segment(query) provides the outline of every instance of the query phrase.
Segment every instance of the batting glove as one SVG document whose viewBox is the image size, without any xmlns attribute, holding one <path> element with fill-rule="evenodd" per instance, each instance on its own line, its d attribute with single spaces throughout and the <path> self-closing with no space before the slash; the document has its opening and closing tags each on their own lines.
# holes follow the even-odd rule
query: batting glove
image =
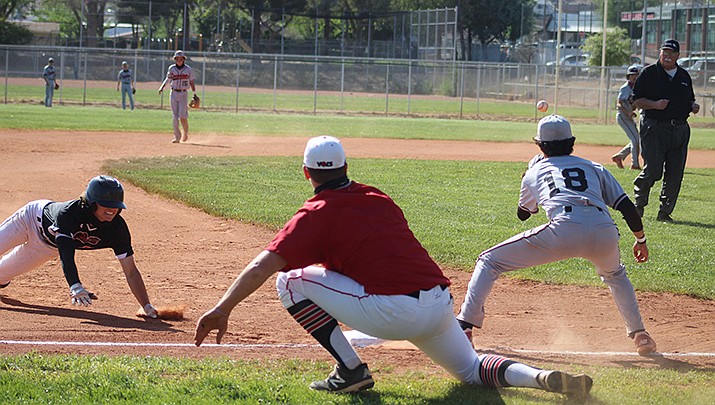
<svg viewBox="0 0 715 405">
<path fill-rule="evenodd" d="M 156 308 L 150 303 L 148 303 L 143 307 L 144 311 L 147 316 L 155 319 L 158 318 L 158 313 Z"/>
<path fill-rule="evenodd" d="M 88 291 L 83 287 L 81 283 L 74 283 L 70 288 L 70 292 L 72 304 L 77 305 L 88 306 L 92 304 L 92 300 L 91 296 L 94 295 Z"/>
</svg>

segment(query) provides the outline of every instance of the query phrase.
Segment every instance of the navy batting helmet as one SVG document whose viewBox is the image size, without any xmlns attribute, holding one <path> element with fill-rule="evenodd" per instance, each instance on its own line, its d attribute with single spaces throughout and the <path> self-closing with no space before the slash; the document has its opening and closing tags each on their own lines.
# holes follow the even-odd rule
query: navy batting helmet
<svg viewBox="0 0 715 405">
<path fill-rule="evenodd" d="M 104 207 L 125 209 L 126 207 L 123 201 L 124 197 L 124 189 L 120 182 L 111 176 L 101 175 L 90 180 L 85 194 L 88 202 L 98 204 Z"/>
<path fill-rule="evenodd" d="M 641 66 L 637 64 L 635 64 L 628 67 L 626 75 L 639 74 L 641 70 Z"/>
</svg>

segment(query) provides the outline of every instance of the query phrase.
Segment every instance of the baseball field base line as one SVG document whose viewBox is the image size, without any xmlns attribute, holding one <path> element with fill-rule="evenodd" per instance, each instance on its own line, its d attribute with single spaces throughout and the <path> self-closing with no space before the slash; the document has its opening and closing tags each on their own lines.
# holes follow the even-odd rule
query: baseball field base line
<svg viewBox="0 0 715 405">
<path fill-rule="evenodd" d="M 195 345 L 190 343 L 162 343 L 140 342 L 108 342 L 36 341 L 0 340 L 0 344 L 15 345 L 54 346 L 123 347 L 195 347 Z M 565 355 L 592 356 L 622 356 L 633 357 L 638 355 L 632 352 L 596 352 L 574 351 L 549 351 L 537 350 L 515 349 L 501 347 L 493 350 L 498 351 L 507 351 L 522 354 Z M 202 344 L 202 347 L 242 348 L 316 348 L 321 345 L 300 344 Z M 675 357 L 715 357 L 715 353 L 703 352 L 677 352 L 671 353 L 667 352 L 665 353 L 657 353 L 652 356 Z"/>
</svg>

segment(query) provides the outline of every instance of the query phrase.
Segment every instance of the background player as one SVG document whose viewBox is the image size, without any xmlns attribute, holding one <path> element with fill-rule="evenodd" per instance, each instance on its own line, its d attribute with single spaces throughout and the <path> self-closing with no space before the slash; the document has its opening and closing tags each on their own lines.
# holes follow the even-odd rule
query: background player
<svg viewBox="0 0 715 405">
<path fill-rule="evenodd" d="M 646 262 L 649 256 L 642 222 L 635 207 L 615 178 L 602 165 L 572 155 L 574 140 L 569 122 L 561 116 L 551 115 L 540 120 L 537 135 L 534 139 L 542 152 L 531 160 L 522 180 L 517 216 L 522 222 L 538 211 L 538 206 L 542 205 L 550 222 L 515 236 L 485 251 L 480 254 L 457 320 L 470 338 L 474 326 L 481 328 L 485 315 L 485 302 L 495 282 L 503 272 L 530 267 L 574 257 L 582 257 L 592 262 L 603 282 L 608 285 L 617 307 L 625 322 L 628 336 L 633 338 L 639 355 L 647 355 L 656 351 L 656 344 L 645 330 L 632 284 L 627 276 L 625 266 L 620 262 L 618 242 L 619 232 L 609 213 L 609 206 L 621 212 L 636 239 L 632 250 L 637 262 Z"/>
<path fill-rule="evenodd" d="M 126 98 L 129 98 L 131 110 L 134 110 L 134 103 L 133 94 L 135 91 L 135 83 L 132 70 L 129 67 L 128 62 L 124 61 L 122 63 L 122 70 L 118 71 L 117 82 L 117 91 L 120 91 L 120 87 L 121 85 L 122 104 L 122 108 L 126 110 Z"/>
<path fill-rule="evenodd" d="M 616 120 L 627 136 L 629 140 L 629 144 L 625 145 L 618 153 L 612 156 L 612 160 L 619 168 L 623 168 L 623 162 L 630 153 L 631 157 L 631 169 L 637 170 L 641 169 L 639 160 L 640 150 L 640 138 L 635 120 L 636 113 L 634 108 L 631 103 L 633 98 L 633 87 L 641 69 L 641 65 L 633 65 L 627 68 L 626 76 L 627 80 L 620 88 L 617 99 L 617 109 Z"/>
<path fill-rule="evenodd" d="M 173 58 L 176 63 L 169 66 L 166 77 L 159 89 L 159 95 L 170 80 L 171 94 L 171 104 L 173 119 L 174 138 L 171 143 L 187 142 L 188 138 L 188 132 L 189 128 L 188 123 L 188 89 L 191 88 L 192 92 L 196 93 L 195 84 L 195 78 L 191 67 L 185 64 L 186 57 L 181 50 L 177 50 Z M 179 126 L 179 120 L 183 128 L 183 137 L 182 135 Z"/>
<path fill-rule="evenodd" d="M 43 78 L 45 82 L 45 98 L 44 103 L 46 107 L 52 107 L 54 92 L 57 86 L 56 85 L 56 70 L 54 66 L 54 59 L 49 57 L 48 63 L 43 70 Z"/>
<path fill-rule="evenodd" d="M 122 268 L 131 291 L 148 316 L 157 318 L 156 310 L 150 302 L 141 274 L 135 264 L 130 233 L 126 223 L 120 215 L 122 209 L 126 208 L 124 201 L 124 189 L 118 180 L 108 176 L 97 176 L 90 181 L 86 190 L 79 199 L 62 202 L 53 202 L 49 200 L 38 200 L 30 202 L 18 210 L 0 225 L 0 254 L 5 253 L 0 260 L 0 288 L 6 288 L 14 277 L 32 270 L 50 260 L 59 256 L 67 283 L 70 287 L 71 303 L 79 305 L 90 305 L 96 296 L 85 289 L 79 278 L 75 258 L 76 249 L 89 250 L 112 248 Z"/>
<path fill-rule="evenodd" d="M 278 295 L 285 308 L 338 362 L 333 372 L 324 380 L 314 382 L 309 386 L 317 391 L 350 392 L 371 388 L 374 382 L 369 370 L 342 334 L 338 322 L 380 338 L 410 341 L 460 381 L 494 387 L 520 386 L 586 397 L 593 381 L 586 375 L 574 376 L 558 371 L 544 371 L 494 355 L 476 355 L 452 314 L 453 301 L 449 291 L 450 282 L 412 233 L 400 208 L 379 189 L 348 180 L 345 154 L 339 139 L 323 136 L 310 139 L 305 149 L 303 173 L 313 186 L 315 193 L 283 228 L 263 252 L 247 265 L 217 305 L 198 319 L 194 343 L 199 346 L 211 330 L 218 329 L 218 344 L 226 331 L 231 310 L 277 272 Z"/>
</svg>

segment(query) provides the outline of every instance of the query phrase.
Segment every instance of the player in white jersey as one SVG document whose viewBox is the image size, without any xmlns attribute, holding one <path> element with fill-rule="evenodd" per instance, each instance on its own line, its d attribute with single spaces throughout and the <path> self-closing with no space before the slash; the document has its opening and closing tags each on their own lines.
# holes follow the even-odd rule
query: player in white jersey
<svg viewBox="0 0 715 405">
<path fill-rule="evenodd" d="M 536 266 L 569 258 L 582 257 L 592 262 L 603 282 L 608 286 L 626 326 L 628 337 L 633 338 L 639 355 L 648 355 L 656 352 L 656 344 L 644 327 L 633 287 L 620 260 L 619 232 L 609 213 L 608 206 L 620 211 L 636 239 L 632 250 L 637 262 L 647 262 L 648 252 L 643 225 L 635 207 L 615 178 L 602 165 L 572 155 L 574 140 L 569 122 L 561 116 L 549 115 L 539 122 L 537 135 L 534 140 L 544 154 L 536 155 L 530 162 L 522 180 L 517 216 L 522 222 L 538 211 L 538 206 L 542 205 L 550 222 L 515 236 L 481 253 L 479 257 L 462 306 L 457 318 L 465 333 L 471 338 L 472 327 L 481 328 L 485 315 L 484 304 L 495 282 L 503 272 Z"/>
<path fill-rule="evenodd" d="M 45 96 L 44 105 L 47 107 L 52 107 L 52 103 L 53 99 L 54 91 L 56 87 L 56 71 L 54 65 L 54 59 L 49 57 L 48 63 L 43 70 L 43 78 L 45 82 Z"/>
<path fill-rule="evenodd" d="M 117 76 L 117 91 L 120 91 L 120 87 L 121 85 L 122 104 L 122 108 L 126 110 L 126 98 L 129 98 L 131 110 L 134 110 L 134 103 L 133 94 L 135 91 L 135 83 L 132 70 L 129 67 L 128 62 L 124 61 L 122 63 L 122 70 L 120 70 Z"/>
<path fill-rule="evenodd" d="M 189 128 L 188 123 L 188 89 L 191 88 L 192 92 L 196 93 L 194 74 L 190 66 L 185 64 L 186 57 L 181 50 L 177 50 L 174 55 L 174 59 L 176 63 L 171 65 L 168 69 L 166 77 L 158 90 L 160 95 L 167 83 L 171 81 L 171 105 L 173 116 L 173 120 L 174 138 L 171 143 L 187 142 L 188 138 L 188 132 Z M 179 122 L 183 128 L 183 137 L 180 130 Z"/>
</svg>

